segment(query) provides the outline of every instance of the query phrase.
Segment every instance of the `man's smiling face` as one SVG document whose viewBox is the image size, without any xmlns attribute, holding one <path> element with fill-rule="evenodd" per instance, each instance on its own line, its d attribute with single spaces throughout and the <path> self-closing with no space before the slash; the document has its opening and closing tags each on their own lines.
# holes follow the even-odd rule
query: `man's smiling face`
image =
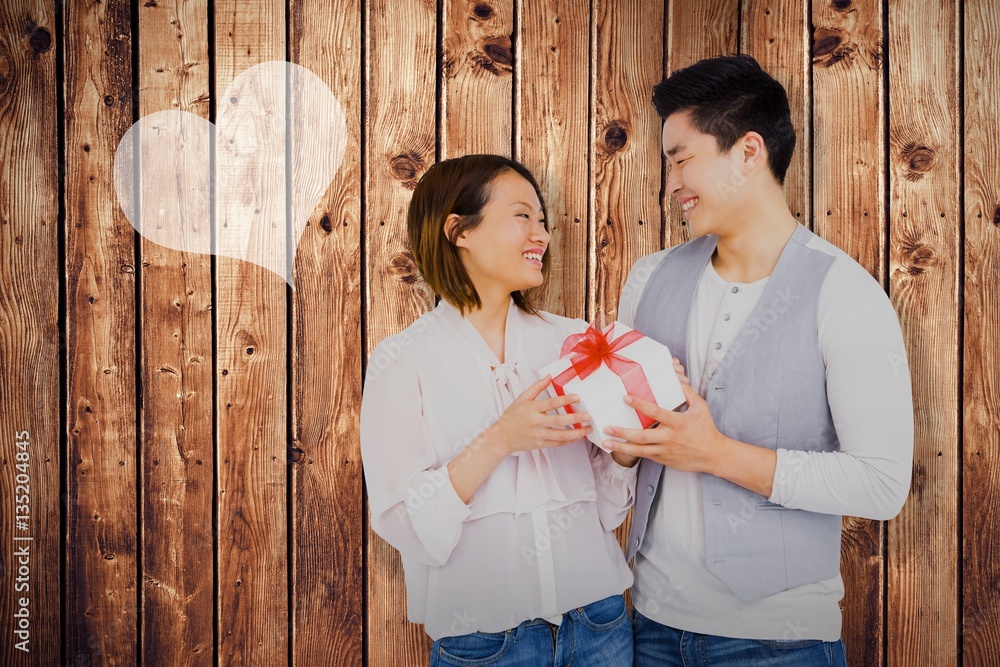
<svg viewBox="0 0 1000 667">
<path fill-rule="evenodd" d="M 726 226 L 732 222 L 734 212 L 739 210 L 743 194 L 741 187 L 746 181 L 742 171 L 743 153 L 740 140 L 727 152 L 719 152 L 716 137 L 701 132 L 691 124 L 689 111 L 673 113 L 664 122 L 662 133 L 662 147 L 668 162 L 667 188 L 669 193 L 677 198 L 689 226 L 692 238 L 726 231 Z"/>
</svg>

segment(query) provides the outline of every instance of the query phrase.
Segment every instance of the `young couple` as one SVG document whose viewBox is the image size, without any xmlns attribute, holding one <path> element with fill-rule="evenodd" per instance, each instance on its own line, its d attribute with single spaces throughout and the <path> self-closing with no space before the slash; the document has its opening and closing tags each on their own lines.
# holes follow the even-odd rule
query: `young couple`
<svg viewBox="0 0 1000 667">
<path fill-rule="evenodd" d="M 408 616 L 434 639 L 430 665 L 560 666 L 669 665 L 844 665 L 840 602 L 844 589 L 839 569 L 842 514 L 885 520 L 898 514 L 909 490 L 913 431 L 910 379 L 897 317 L 883 290 L 854 260 L 795 221 L 781 188 L 795 142 L 785 90 L 747 55 L 708 59 L 673 74 L 654 88 L 653 103 L 663 120 L 662 145 L 670 167 L 667 186 L 684 211 L 693 240 L 642 258 L 633 266 L 620 299 L 618 320 L 669 346 L 687 398 L 687 411 L 670 412 L 636 398 L 629 405 L 659 422 L 648 430 L 609 428 L 611 455 L 588 443 L 588 414 L 559 415 L 556 408 L 574 403 L 578 396 L 545 397 L 550 380 L 537 372 L 557 357 L 563 340 L 587 324 L 536 310 L 533 300 L 550 264 L 545 206 L 535 178 L 519 163 L 496 156 L 473 155 L 437 163 L 419 181 L 408 212 L 408 237 L 423 278 L 442 300 L 403 332 L 380 342 L 369 361 L 361 414 L 361 442 L 373 530 L 401 552 L 407 587 Z M 625 555 L 612 532 L 636 505 Z M 633 585 L 634 614 L 628 614 L 622 594 Z"/>
</svg>

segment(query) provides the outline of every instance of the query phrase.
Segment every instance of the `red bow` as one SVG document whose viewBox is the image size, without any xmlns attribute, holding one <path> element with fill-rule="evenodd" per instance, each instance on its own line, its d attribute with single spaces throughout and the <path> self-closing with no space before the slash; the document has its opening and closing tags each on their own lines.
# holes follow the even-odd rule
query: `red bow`
<svg viewBox="0 0 1000 667">
<path fill-rule="evenodd" d="M 561 358 L 572 352 L 571 366 L 553 379 L 552 384 L 558 396 L 564 395 L 564 385 L 575 377 L 584 380 L 604 364 L 616 375 L 621 378 L 628 394 L 655 403 L 655 398 L 640 364 L 616 353 L 620 349 L 627 346 L 644 337 L 640 332 L 632 330 L 610 341 L 605 333 L 591 325 L 585 333 L 572 335 L 566 338 L 560 354 Z M 654 424 L 655 420 L 640 412 L 636 411 L 642 427 L 646 428 Z M 572 406 L 568 405 L 564 409 L 569 413 L 574 413 Z M 607 328 L 607 332 L 611 331 L 614 325 Z"/>
</svg>

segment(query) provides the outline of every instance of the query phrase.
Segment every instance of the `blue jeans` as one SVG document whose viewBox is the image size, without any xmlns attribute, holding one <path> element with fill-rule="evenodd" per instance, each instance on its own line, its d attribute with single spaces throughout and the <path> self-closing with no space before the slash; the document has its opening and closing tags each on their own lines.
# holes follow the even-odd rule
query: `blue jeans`
<svg viewBox="0 0 1000 667">
<path fill-rule="evenodd" d="M 777 667 L 812 667 L 817 666 L 846 667 L 845 645 L 842 639 L 835 642 L 826 642 L 819 640 L 757 640 L 730 638 L 684 631 L 660 624 L 635 611 L 633 623 L 634 639 L 634 667 L 705 667 L 709 666 L 754 667 L 758 666 Z"/>
<path fill-rule="evenodd" d="M 448 666 L 475 667 L 488 665 L 492 667 L 537 667 L 541 665 L 557 667 L 632 667 L 632 629 L 628 612 L 622 595 L 616 595 L 564 613 L 560 625 L 556 626 L 542 619 L 526 620 L 514 628 L 495 633 L 479 632 L 453 637 L 443 637 L 433 642 L 429 667 Z"/>
</svg>

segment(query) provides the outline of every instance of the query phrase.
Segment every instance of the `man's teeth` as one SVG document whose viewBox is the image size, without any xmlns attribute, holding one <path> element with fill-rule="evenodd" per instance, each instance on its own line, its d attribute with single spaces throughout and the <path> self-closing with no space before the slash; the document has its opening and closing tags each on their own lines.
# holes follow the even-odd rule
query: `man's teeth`
<svg viewBox="0 0 1000 667">
<path fill-rule="evenodd" d="M 535 253 L 527 252 L 522 255 L 527 259 L 536 261 L 541 262 L 542 260 L 542 255 Z"/>
<path fill-rule="evenodd" d="M 689 210 L 699 202 L 699 198 L 695 198 L 685 202 L 682 206 L 683 211 L 686 212 Z"/>
</svg>

